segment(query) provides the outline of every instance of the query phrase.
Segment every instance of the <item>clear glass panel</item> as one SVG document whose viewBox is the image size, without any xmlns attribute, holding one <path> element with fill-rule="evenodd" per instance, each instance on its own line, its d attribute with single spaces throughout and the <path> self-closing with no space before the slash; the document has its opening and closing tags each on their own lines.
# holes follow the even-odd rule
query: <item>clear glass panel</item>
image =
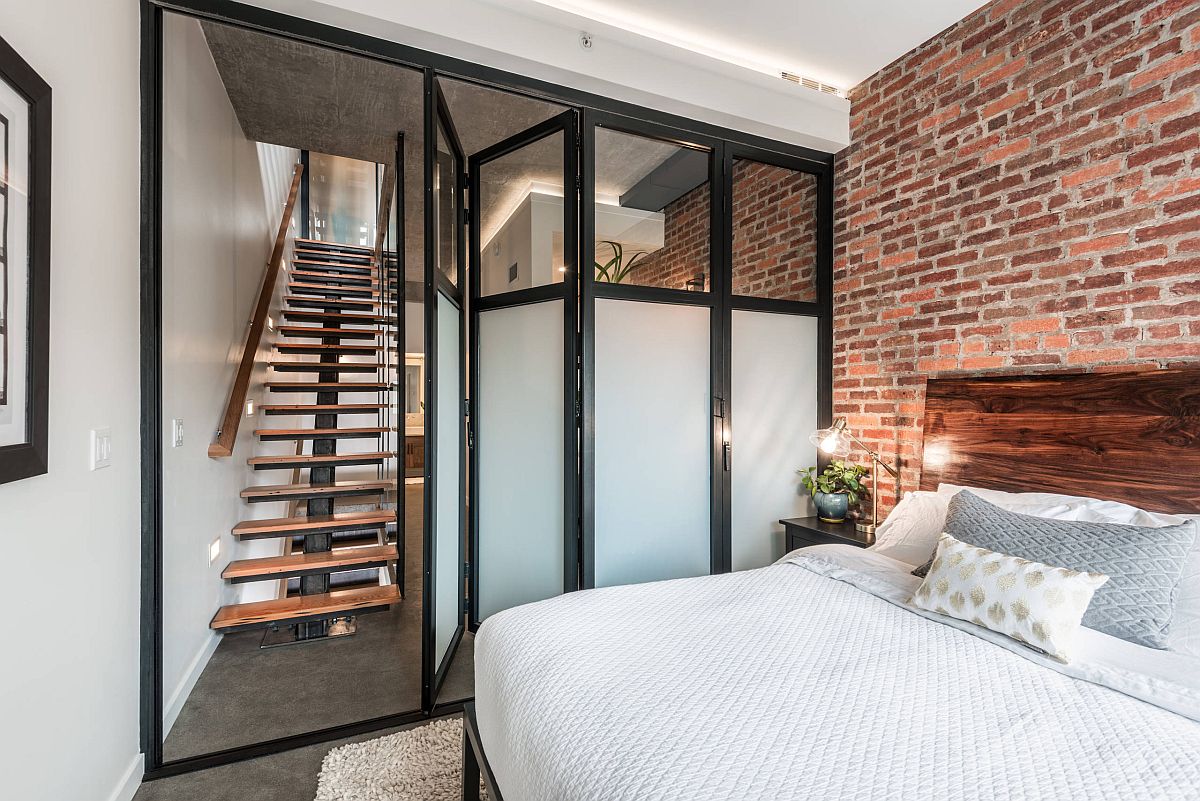
<svg viewBox="0 0 1200 801">
<path fill-rule="evenodd" d="M 462 534 L 460 470 L 463 432 L 460 335 L 461 311 L 439 291 L 437 298 L 437 417 L 436 442 L 437 452 L 435 484 L 436 506 L 434 546 L 435 590 L 434 595 L 435 665 L 440 665 L 462 620 L 460 601 L 463 589 L 461 575 L 462 553 Z"/>
<path fill-rule="evenodd" d="M 564 552 L 563 301 L 558 300 L 482 312 L 479 317 L 479 386 L 476 398 L 479 524 L 478 537 L 479 619 L 512 606 L 540 600 L 562 593 Z"/>
<path fill-rule="evenodd" d="M 816 302 L 816 274 L 818 178 L 812 174 L 745 159 L 736 159 L 733 166 L 733 233 L 732 294 L 795 301 Z"/>
<path fill-rule="evenodd" d="M 377 177 L 381 167 L 377 163 L 314 152 L 310 153 L 308 174 L 309 194 L 310 238 L 342 244 L 374 246 L 378 212 L 378 198 Z"/>
<path fill-rule="evenodd" d="M 653 139 L 597 127 L 595 134 L 595 281 L 702 291 L 709 288 L 710 244 L 710 218 L 709 153 Z"/>
<path fill-rule="evenodd" d="M 483 296 L 560 282 L 564 273 L 563 134 L 559 132 L 480 166 L 480 228 L 481 256 L 480 291 Z"/>
<path fill-rule="evenodd" d="M 445 133 L 439 120 L 438 127 L 436 158 L 434 168 L 434 198 L 438 244 L 435 254 L 437 268 L 456 286 L 458 279 L 457 249 L 458 245 L 459 185 L 456 158 L 448 143 Z"/>
<path fill-rule="evenodd" d="M 326 292 L 289 293 L 287 283 L 335 285 L 342 270 L 362 273 L 362 258 L 294 242 L 303 228 L 300 203 L 294 209 L 280 278 L 249 390 L 254 407 L 241 421 L 231 458 L 208 458 L 209 438 L 227 401 L 248 320 L 252 316 L 301 147 L 309 149 L 310 198 L 323 223 L 311 237 L 356 246 L 374 241 L 378 164 L 395 164 L 396 131 L 406 130 L 406 189 L 409 254 L 423 252 L 423 73 L 294 41 L 284 48 L 276 38 L 251 30 L 169 13 L 164 15 L 163 98 L 161 403 L 164 410 L 162 500 L 162 678 L 164 757 L 174 760 L 418 709 L 421 701 L 420 485 L 388 487 L 395 468 L 386 463 L 313 468 L 310 456 L 390 452 L 387 392 L 340 392 L 334 401 L 382 406 L 333 416 L 288 407 L 319 404 L 316 391 L 264 385 L 320 381 L 314 362 L 339 360 L 338 382 L 377 382 L 400 377 L 367 365 L 389 360 L 393 326 L 341 324 L 364 332 L 325 340 L 303 329 L 338 325 L 320 305 Z M 372 567 L 333 565 L 306 581 L 272 572 L 271 565 L 323 549 L 322 534 L 251 537 L 235 527 L 259 525 L 262 520 L 347 512 L 376 513 L 387 522 L 327 536 L 335 556 L 376 548 Z M 404 597 L 371 614 L 354 614 L 355 635 L 305 643 L 294 621 L 300 595 L 320 595 L 326 574 L 331 592 L 372 594 L 406 581 Z M 310 485 L 362 480 L 379 481 L 381 492 L 329 499 Z M 410 522 L 402 566 L 397 558 L 396 491 L 405 491 Z M 264 602 L 285 615 L 276 628 L 254 627 L 253 610 L 240 605 Z M 217 612 L 250 621 L 250 628 L 214 630 L 210 625 Z M 366 429 L 371 435 L 333 440 L 315 429 Z M 363 91 L 343 92 L 327 77 L 335 71 Z M 295 484 L 300 497 L 279 496 L 269 487 Z M 186 436 L 175 446 L 171 420 L 182 420 Z M 296 460 L 291 463 L 246 464 L 250 458 Z M 296 264 L 303 252 L 325 266 Z M 233 360 L 225 343 L 237 343 Z M 345 619 L 329 629 L 348 629 Z M 419 335 L 409 346 L 422 350 Z"/>
<path fill-rule="evenodd" d="M 710 573 L 711 424 L 709 343 L 710 313 L 708 307 L 656 304 L 598 298 L 595 313 L 595 584 L 603 586 L 699 575 Z"/>
<path fill-rule="evenodd" d="M 797 470 L 816 464 L 815 448 L 806 439 L 817 427 L 817 318 L 736 310 L 732 314 L 731 395 L 732 569 L 739 570 L 765 566 L 783 556 L 784 544 L 780 519 L 810 515 L 810 501 L 799 481 Z"/>
</svg>

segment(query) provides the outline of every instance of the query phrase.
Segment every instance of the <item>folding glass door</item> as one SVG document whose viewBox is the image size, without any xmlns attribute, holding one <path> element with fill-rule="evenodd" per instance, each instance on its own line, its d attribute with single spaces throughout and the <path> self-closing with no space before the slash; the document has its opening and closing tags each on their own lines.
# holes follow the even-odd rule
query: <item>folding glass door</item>
<svg viewBox="0 0 1200 801">
<path fill-rule="evenodd" d="M 720 501 L 726 454 L 721 440 L 720 271 L 714 268 L 714 234 L 719 238 L 719 142 L 691 138 L 683 142 L 674 131 L 605 114 L 587 112 L 583 128 L 582 279 L 584 437 L 582 468 L 583 585 L 592 587 L 707 574 L 721 566 Z"/>
<path fill-rule="evenodd" d="M 471 564 L 470 619 L 473 626 L 497 611 L 559 594 L 577 587 L 576 506 L 576 313 L 577 271 L 576 112 L 569 111 L 485 149 L 470 157 L 471 307 Z"/>
<path fill-rule="evenodd" d="M 465 527 L 465 318 L 462 265 L 465 242 L 463 221 L 464 155 L 437 80 L 427 71 L 425 89 L 425 326 L 426 364 L 424 514 L 425 567 L 423 601 L 422 706 L 431 710 L 464 630 L 463 579 Z"/>
<path fill-rule="evenodd" d="M 807 435 L 830 420 L 829 399 L 817 390 L 828 377 L 829 364 L 822 356 L 828 341 L 831 298 L 828 263 L 832 213 L 824 201 L 831 176 L 825 165 L 731 144 L 725 151 L 724 182 L 730 209 L 727 232 L 729 359 L 729 412 L 725 420 L 724 439 L 730 443 L 731 463 L 729 491 L 730 569 L 737 570 L 766 566 L 782 556 L 784 549 L 781 519 L 811 515 L 810 501 L 798 481 L 797 470 L 815 464 L 817 455 Z"/>
</svg>

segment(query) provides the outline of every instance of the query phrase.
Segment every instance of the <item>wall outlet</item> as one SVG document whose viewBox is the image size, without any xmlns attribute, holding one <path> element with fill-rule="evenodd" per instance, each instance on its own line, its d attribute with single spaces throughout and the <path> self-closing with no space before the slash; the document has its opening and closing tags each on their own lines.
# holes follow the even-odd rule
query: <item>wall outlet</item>
<svg viewBox="0 0 1200 801">
<path fill-rule="evenodd" d="M 214 563 L 218 558 L 220 554 L 221 541 L 219 537 L 211 542 L 208 547 L 208 555 L 210 564 Z"/>
<path fill-rule="evenodd" d="M 172 424 L 172 447 L 177 448 L 182 447 L 184 443 L 184 433 L 183 420 L 180 418 L 173 418 L 171 422 Z"/>
<path fill-rule="evenodd" d="M 110 427 L 90 430 L 90 470 L 95 470 L 110 467 L 112 458 L 112 436 Z"/>
</svg>

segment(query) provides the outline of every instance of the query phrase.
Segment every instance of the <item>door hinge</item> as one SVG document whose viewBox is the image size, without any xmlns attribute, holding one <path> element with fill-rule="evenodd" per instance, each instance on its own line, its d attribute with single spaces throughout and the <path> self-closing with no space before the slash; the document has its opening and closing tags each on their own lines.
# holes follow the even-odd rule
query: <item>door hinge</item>
<svg viewBox="0 0 1200 801">
<path fill-rule="evenodd" d="M 464 206 L 460 211 L 461 224 L 465 226 L 469 226 L 470 222 L 469 209 Z"/>
<path fill-rule="evenodd" d="M 731 444 L 727 441 L 723 443 L 723 470 L 726 472 L 730 471 L 731 467 Z"/>
<path fill-rule="evenodd" d="M 463 413 L 465 417 L 469 418 L 471 415 L 471 403 L 470 399 L 464 399 L 463 404 Z"/>
<path fill-rule="evenodd" d="M 725 402 L 723 398 L 717 397 L 714 396 L 712 400 L 713 403 L 712 410 L 713 417 L 723 419 L 725 418 Z"/>
</svg>

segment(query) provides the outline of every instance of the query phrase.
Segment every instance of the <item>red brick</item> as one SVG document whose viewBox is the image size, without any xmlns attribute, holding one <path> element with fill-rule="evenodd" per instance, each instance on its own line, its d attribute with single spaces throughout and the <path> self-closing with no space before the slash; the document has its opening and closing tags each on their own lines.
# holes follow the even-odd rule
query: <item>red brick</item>
<svg viewBox="0 0 1200 801">
<path fill-rule="evenodd" d="M 988 372 L 1030 369 L 1121 370 L 1154 368 L 1200 360 L 1200 11 L 1195 0 L 994 0 L 886 67 L 851 91 L 851 145 L 836 157 L 835 254 L 837 295 L 835 413 L 862 420 L 868 443 L 903 459 L 901 489 L 914 489 L 920 476 L 922 388 L 928 375 L 948 371 Z M 872 375 L 848 375 L 848 369 L 878 368 Z M 850 353 L 864 353 L 863 361 L 847 361 Z"/>
</svg>

